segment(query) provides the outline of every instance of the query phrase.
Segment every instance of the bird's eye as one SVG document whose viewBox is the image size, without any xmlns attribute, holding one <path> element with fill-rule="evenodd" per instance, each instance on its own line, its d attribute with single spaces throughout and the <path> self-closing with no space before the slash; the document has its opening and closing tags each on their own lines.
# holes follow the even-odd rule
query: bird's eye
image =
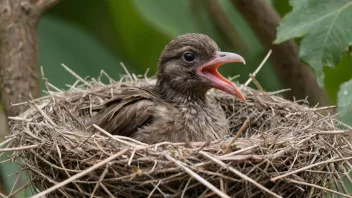
<svg viewBox="0 0 352 198">
<path fill-rule="evenodd" d="M 188 62 L 191 62 L 195 60 L 195 55 L 191 52 L 187 52 L 183 54 L 183 59 Z"/>
</svg>

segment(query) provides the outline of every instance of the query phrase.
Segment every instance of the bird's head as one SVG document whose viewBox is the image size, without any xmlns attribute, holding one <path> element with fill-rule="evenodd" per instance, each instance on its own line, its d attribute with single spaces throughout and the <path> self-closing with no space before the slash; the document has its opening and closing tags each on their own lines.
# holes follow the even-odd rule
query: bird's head
<svg viewBox="0 0 352 198">
<path fill-rule="evenodd" d="M 217 71 L 218 67 L 226 63 L 235 62 L 240 62 L 245 63 L 245 60 L 241 56 L 234 53 L 224 52 L 219 51 L 217 44 L 210 38 L 207 35 L 191 33 L 180 36 L 168 43 L 160 56 L 158 64 L 157 85 L 165 97 L 176 97 L 175 93 L 188 98 L 191 97 L 205 97 L 205 93 L 211 88 L 216 88 L 233 95 L 244 101 L 245 98 L 241 91 L 232 83 L 224 77 Z"/>
</svg>

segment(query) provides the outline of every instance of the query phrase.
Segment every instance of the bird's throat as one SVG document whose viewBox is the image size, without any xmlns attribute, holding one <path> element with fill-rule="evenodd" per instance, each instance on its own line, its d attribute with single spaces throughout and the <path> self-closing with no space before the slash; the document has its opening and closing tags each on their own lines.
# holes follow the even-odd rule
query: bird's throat
<svg viewBox="0 0 352 198">
<path fill-rule="evenodd" d="M 182 84 L 170 81 L 166 81 L 163 79 L 158 79 L 157 82 L 156 87 L 156 91 L 159 96 L 163 99 L 171 102 L 178 103 L 186 103 L 190 102 L 205 103 L 206 101 L 206 94 L 210 87 L 198 86 L 193 85 L 195 84 Z"/>
</svg>

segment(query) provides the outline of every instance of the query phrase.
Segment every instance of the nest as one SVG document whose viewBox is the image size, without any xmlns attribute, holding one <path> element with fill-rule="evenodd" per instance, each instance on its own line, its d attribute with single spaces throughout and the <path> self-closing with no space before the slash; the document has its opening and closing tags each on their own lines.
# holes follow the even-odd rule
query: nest
<svg viewBox="0 0 352 198">
<path fill-rule="evenodd" d="M 350 141 L 350 130 L 328 113 L 321 113 L 328 108 L 309 108 L 304 101 L 289 102 L 273 93 L 267 93 L 247 88 L 245 91 L 247 102 L 240 102 L 225 93 L 214 91 L 209 92 L 210 100 L 221 104 L 230 122 L 232 135 L 212 142 L 194 142 L 176 143 L 164 142 L 153 145 L 148 145 L 127 137 L 113 136 L 102 130 L 93 134 L 85 130 L 84 124 L 91 115 L 91 111 L 83 110 L 88 106 L 94 106 L 102 103 L 121 91 L 121 87 L 142 84 L 154 84 L 150 79 L 139 79 L 131 81 L 112 82 L 107 85 L 95 80 L 88 82 L 80 78 L 78 82 L 71 86 L 69 91 L 49 92 L 48 96 L 25 103 L 30 108 L 17 117 L 10 118 L 11 133 L 6 140 L 8 149 L 12 151 L 11 158 L 13 162 L 20 164 L 30 177 L 30 185 L 35 193 L 41 192 L 37 197 L 44 195 L 51 197 L 320 197 L 324 194 L 348 194 L 344 182 L 352 181 L 348 175 L 351 169 L 352 147 Z"/>
</svg>

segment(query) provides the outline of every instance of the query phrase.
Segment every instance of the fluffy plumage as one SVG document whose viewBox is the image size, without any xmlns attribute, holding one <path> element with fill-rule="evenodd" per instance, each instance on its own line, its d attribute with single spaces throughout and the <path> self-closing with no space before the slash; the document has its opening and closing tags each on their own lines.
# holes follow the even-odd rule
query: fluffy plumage
<svg viewBox="0 0 352 198">
<path fill-rule="evenodd" d="M 197 75 L 197 68 L 207 62 L 211 60 L 219 49 L 215 42 L 207 36 L 202 34 L 187 34 L 179 37 L 170 42 L 165 48 L 161 54 L 158 64 L 157 82 L 155 86 L 151 87 L 127 87 L 117 96 L 104 105 L 104 108 L 93 117 L 88 126 L 94 123 L 113 134 L 127 136 L 131 137 L 143 142 L 151 144 L 166 141 L 174 142 L 189 141 L 207 141 L 220 138 L 229 133 L 226 118 L 220 107 L 210 103 L 207 99 L 206 92 L 212 87 L 209 80 L 201 76 Z M 188 52 L 193 53 L 196 57 L 194 61 L 185 61 L 184 54 Z"/>
</svg>

